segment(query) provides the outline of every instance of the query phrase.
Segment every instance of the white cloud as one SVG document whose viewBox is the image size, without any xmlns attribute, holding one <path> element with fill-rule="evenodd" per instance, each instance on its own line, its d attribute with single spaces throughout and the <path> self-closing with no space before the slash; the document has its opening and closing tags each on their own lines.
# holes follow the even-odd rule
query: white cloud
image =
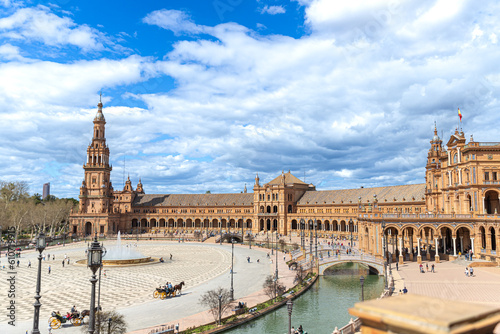
<svg viewBox="0 0 500 334">
<path fill-rule="evenodd" d="M 7 43 L 0 46 L 0 58 L 4 59 L 5 60 L 23 60 L 25 59 L 21 56 L 19 47 L 18 47 Z"/>
<path fill-rule="evenodd" d="M 285 10 L 284 6 L 270 6 L 266 5 L 261 9 L 261 13 L 263 14 L 266 13 L 271 15 L 282 14 L 286 13 L 286 8 Z"/>
<path fill-rule="evenodd" d="M 60 17 L 50 12 L 49 8 L 41 5 L 31 8 L 20 8 L 11 15 L 0 19 L 0 36 L 7 39 L 27 41 L 40 41 L 49 46 L 58 46 L 73 45 L 79 47 L 84 51 L 97 50 L 102 50 L 104 47 L 104 43 L 110 43 L 108 38 L 97 30 L 85 25 L 77 25 L 70 17 Z"/>
<path fill-rule="evenodd" d="M 426 155 L 435 119 L 445 140 L 456 125 L 456 109 L 459 105 L 464 115 L 464 130 L 478 141 L 497 141 L 496 125 L 500 119 L 500 105 L 497 100 L 500 84 L 500 71 L 496 65 L 500 55 L 496 42 L 498 4 L 493 1 L 482 3 L 467 1 L 443 22 L 428 14 L 437 3 L 403 2 L 391 9 L 378 0 L 361 7 L 361 1 L 346 3 L 313 0 L 300 2 L 305 6 L 308 33 L 298 38 L 281 35 L 263 35 L 236 23 L 228 23 L 211 26 L 198 25 L 185 12 L 160 10 L 146 16 L 143 21 L 190 37 L 177 39 L 162 60 L 141 56 L 62 63 L 34 60 L 28 63 L 20 58 L 26 52 L 14 43 L 0 47 L 0 57 L 8 61 L 0 66 L 0 97 L 0 162 L 1 178 L 27 179 L 39 186 L 48 180 L 63 192 L 76 196 L 83 174 L 81 167 L 91 132 L 98 91 L 103 88 L 108 143 L 112 156 L 115 189 L 121 186 L 123 157 L 127 156 L 127 170 L 135 181 L 141 176 L 147 193 L 226 192 L 241 191 L 245 182 L 251 185 L 256 171 L 266 183 L 285 168 L 300 177 L 305 172 L 308 180 L 323 189 L 350 188 L 423 182 Z M 50 178 L 49 168 L 59 171 L 59 178 Z M 483 32 L 472 40 L 476 26 Z M 428 24 L 421 24 L 426 14 Z M 137 38 L 145 38 L 141 30 Z"/>
<path fill-rule="evenodd" d="M 143 22 L 152 25 L 156 25 L 164 29 L 170 30 L 176 34 L 185 33 L 189 33 L 196 34 L 204 32 L 205 28 L 202 26 L 195 24 L 185 12 L 177 10 L 170 10 L 162 9 L 149 13 L 144 19 L 143 17 Z"/>
</svg>

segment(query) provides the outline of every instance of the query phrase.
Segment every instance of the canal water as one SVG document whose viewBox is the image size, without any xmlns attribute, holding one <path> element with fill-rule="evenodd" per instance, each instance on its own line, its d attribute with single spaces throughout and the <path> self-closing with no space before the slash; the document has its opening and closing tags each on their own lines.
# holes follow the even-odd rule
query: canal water
<svg viewBox="0 0 500 334">
<path fill-rule="evenodd" d="M 348 312 L 348 308 L 353 307 L 361 298 L 360 275 L 365 276 L 364 287 L 364 300 L 378 298 L 383 291 L 384 281 L 383 276 L 369 274 L 365 268 L 354 263 L 350 263 L 331 268 L 324 276 L 320 276 L 314 286 L 302 295 L 293 301 L 292 324 L 296 329 L 300 324 L 308 334 L 331 334 L 335 327 L 341 327 L 347 324 L 352 317 Z M 254 333 L 277 334 L 285 334 L 288 329 L 288 316 L 287 307 L 285 306 L 277 310 L 248 323 L 224 333 L 239 334 Z"/>
</svg>

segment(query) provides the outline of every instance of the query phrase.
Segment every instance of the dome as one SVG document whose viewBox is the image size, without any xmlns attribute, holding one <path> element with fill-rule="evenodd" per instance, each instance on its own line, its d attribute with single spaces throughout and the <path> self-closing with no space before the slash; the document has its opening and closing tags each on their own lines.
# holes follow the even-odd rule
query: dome
<svg viewBox="0 0 500 334">
<path fill-rule="evenodd" d="M 432 140 L 435 141 L 439 141 L 439 138 L 437 134 L 434 135 Z"/>
</svg>

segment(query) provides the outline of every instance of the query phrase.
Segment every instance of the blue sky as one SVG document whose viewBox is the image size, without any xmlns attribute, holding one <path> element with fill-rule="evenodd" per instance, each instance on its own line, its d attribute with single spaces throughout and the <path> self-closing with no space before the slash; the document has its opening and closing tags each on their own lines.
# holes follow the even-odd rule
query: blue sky
<svg viewBox="0 0 500 334">
<path fill-rule="evenodd" d="M 129 174 L 135 185 L 141 177 L 146 193 L 240 192 L 246 184 L 251 190 L 256 172 L 264 183 L 286 170 L 322 189 L 354 188 L 424 182 L 425 160 L 435 121 L 445 143 L 457 125 L 457 106 L 463 111 L 463 129 L 468 139 L 472 133 L 476 141 L 498 141 L 499 104 L 497 99 L 500 75 L 498 38 L 500 9 L 497 1 L 447 0 L 419 1 L 247 0 L 121 1 L 119 7 L 115 2 L 81 1 L 0 1 L 0 181 L 27 180 L 31 193 L 42 192 L 42 184 L 50 181 L 53 195 L 76 197 L 83 175 L 86 148 L 92 136 L 92 121 L 102 89 L 114 189 L 123 188 L 123 175 Z"/>
</svg>

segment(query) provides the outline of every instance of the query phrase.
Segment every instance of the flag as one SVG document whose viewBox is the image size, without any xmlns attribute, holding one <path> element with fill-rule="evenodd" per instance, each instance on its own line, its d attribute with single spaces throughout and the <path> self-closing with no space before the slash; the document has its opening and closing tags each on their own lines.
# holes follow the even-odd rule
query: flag
<svg viewBox="0 0 500 334">
<path fill-rule="evenodd" d="M 462 114 L 459 108 L 458 109 L 458 115 L 460 119 L 461 122 L 462 119 Z"/>
</svg>

